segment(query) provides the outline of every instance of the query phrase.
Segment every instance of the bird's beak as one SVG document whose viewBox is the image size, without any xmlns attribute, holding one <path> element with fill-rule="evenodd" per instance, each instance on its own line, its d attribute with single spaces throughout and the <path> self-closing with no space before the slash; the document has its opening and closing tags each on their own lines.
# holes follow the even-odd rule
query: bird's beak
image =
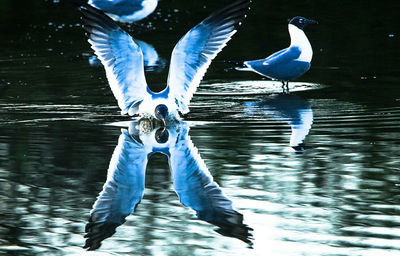
<svg viewBox="0 0 400 256">
<path fill-rule="evenodd" d="M 314 20 L 308 20 L 307 23 L 308 24 L 312 25 L 313 24 L 319 24 L 318 21 Z"/>
<path fill-rule="evenodd" d="M 164 117 L 162 120 L 163 124 L 164 129 L 166 126 L 166 121 Z"/>
</svg>

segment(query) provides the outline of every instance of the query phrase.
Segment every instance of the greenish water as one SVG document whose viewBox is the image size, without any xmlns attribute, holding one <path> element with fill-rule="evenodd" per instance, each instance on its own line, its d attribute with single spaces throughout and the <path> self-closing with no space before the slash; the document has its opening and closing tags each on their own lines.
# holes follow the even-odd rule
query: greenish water
<svg viewBox="0 0 400 256">
<path fill-rule="evenodd" d="M 176 193 L 167 157 L 158 153 L 150 157 L 146 173 L 144 196 L 137 208 L 116 231 L 114 235 L 104 240 L 100 249 L 87 255 L 398 255 L 400 251 L 400 185 L 399 178 L 400 120 L 399 57 L 398 1 L 280 1 L 254 1 L 251 12 L 238 33 L 212 64 L 191 103 L 191 112 L 184 117 L 190 128 L 188 135 L 221 191 L 243 217 L 243 223 L 251 229 L 247 243 L 238 238 L 235 228 L 226 233 L 216 232 L 218 225 L 197 218 L 195 209 L 181 203 Z M 79 12 L 70 7 L 50 1 L 26 1 L 2 0 L 0 11 L 0 255 L 84 255 L 85 229 L 92 207 L 106 180 L 110 161 L 127 118 L 121 117 L 104 75 L 103 69 L 89 66 L 87 58 L 92 53 L 80 25 Z M 222 62 L 226 59 L 253 59 L 265 56 L 288 45 L 287 18 L 300 15 L 318 20 L 321 24 L 306 31 L 315 52 L 310 71 L 293 83 L 289 101 L 297 104 L 285 104 L 280 95 L 280 83 L 265 80 L 255 74 L 234 72 Z M 161 1 L 155 14 L 141 23 L 149 29 L 129 28 L 134 37 L 153 45 L 161 57 L 168 61 L 173 47 L 181 36 L 215 9 L 230 1 L 196 2 L 168 0 Z M 290 145 L 294 127 L 299 118 L 298 109 L 305 109 L 313 115 L 305 128 L 307 149 L 301 153 L 295 152 Z M 163 89 L 169 68 L 146 74 L 151 88 Z"/>
</svg>

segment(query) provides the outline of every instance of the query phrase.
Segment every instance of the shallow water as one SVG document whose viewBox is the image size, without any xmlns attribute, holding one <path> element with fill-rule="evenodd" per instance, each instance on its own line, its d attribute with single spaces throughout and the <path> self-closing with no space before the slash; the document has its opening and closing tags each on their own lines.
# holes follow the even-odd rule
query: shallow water
<svg viewBox="0 0 400 256">
<path fill-rule="evenodd" d="M 241 30 L 211 66 L 190 106 L 191 112 L 184 117 L 189 128 L 187 142 L 192 142 L 227 202 L 232 202 L 234 211 L 243 215 L 243 220 L 228 227 L 197 216 L 196 206 L 179 201 L 167 156 L 157 153 L 150 157 L 146 172 L 143 198 L 137 208 L 95 252 L 85 252 L 85 228 L 93 206 L 106 181 L 111 158 L 129 119 L 121 116 L 106 81 L 103 70 L 89 65 L 90 48 L 79 25 L 79 12 L 53 1 L 9 1 L 0 6 L 0 117 L 0 255 L 363 255 L 398 255 L 400 251 L 400 186 L 399 149 L 400 125 L 399 52 L 395 50 L 400 40 L 394 12 L 399 5 L 396 1 L 372 5 L 354 0 L 344 8 L 331 3 L 283 3 L 278 6 L 272 1 L 254 1 L 252 11 Z M 234 72 L 223 63 L 224 59 L 257 58 L 285 46 L 287 41 L 286 18 L 300 14 L 320 21 L 320 25 L 307 31 L 314 48 L 314 60 L 310 71 L 291 85 L 291 94 L 282 96 L 280 83 L 265 80 L 254 74 Z M 161 57 L 168 60 L 172 47 L 182 34 L 225 1 L 216 1 L 202 9 L 202 4 L 179 1 L 161 1 L 159 11 L 144 22 L 151 29 L 138 32 L 137 38 L 153 45 Z M 168 71 L 148 71 L 147 79 L 154 89 L 161 89 Z M 305 145 L 294 151 L 291 137 L 305 136 Z M 353 9 L 364 5 L 364 13 L 356 14 Z M 27 8 L 17 8 L 23 3 Z"/>
</svg>

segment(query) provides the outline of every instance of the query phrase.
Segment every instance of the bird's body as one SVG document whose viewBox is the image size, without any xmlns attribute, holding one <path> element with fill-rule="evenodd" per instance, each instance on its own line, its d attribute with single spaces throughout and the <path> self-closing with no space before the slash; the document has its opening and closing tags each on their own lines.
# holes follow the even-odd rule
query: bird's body
<svg viewBox="0 0 400 256">
<path fill-rule="evenodd" d="M 122 114 L 147 116 L 162 120 L 179 119 L 179 113 L 185 114 L 189 112 L 189 104 L 192 97 L 211 62 L 236 32 L 236 28 L 245 17 L 251 0 L 238 0 L 215 12 L 193 28 L 182 37 L 176 45 L 172 53 L 167 85 L 163 91 L 157 93 L 150 90 L 145 79 L 142 50 L 134 40 L 114 22 L 100 11 L 88 5 L 84 5 L 81 9 L 83 14 L 84 28 L 88 32 L 89 42 L 104 66 L 106 71 L 106 75 L 113 93 L 118 102 Z"/>
<path fill-rule="evenodd" d="M 308 24 L 313 24 L 317 22 L 301 17 L 296 17 L 291 20 L 288 26 L 291 42 L 290 46 L 275 53 L 263 59 L 244 61 L 241 66 L 236 68 L 237 70 L 246 71 L 251 71 L 274 80 L 278 80 L 285 82 L 295 79 L 299 77 L 309 70 L 313 54 L 313 50 L 309 41 L 303 30 L 304 27 Z"/>
<path fill-rule="evenodd" d="M 113 19 L 120 22 L 135 22 L 143 19 L 152 13 L 156 8 L 159 0 L 89 0 L 88 4 L 104 12 Z"/>
<path fill-rule="evenodd" d="M 179 115 L 176 104 L 172 99 L 173 98 L 169 97 L 168 98 L 169 92 L 168 88 L 158 93 L 155 93 L 151 91 L 149 91 L 149 95 L 147 95 L 139 105 L 137 111 L 142 117 L 151 118 L 157 117 L 154 113 L 154 111 L 158 105 L 164 105 L 166 106 L 168 110 L 168 114 L 167 119 L 174 119 L 179 120 Z M 128 112 L 129 115 L 134 115 L 134 112 L 130 113 Z"/>
</svg>

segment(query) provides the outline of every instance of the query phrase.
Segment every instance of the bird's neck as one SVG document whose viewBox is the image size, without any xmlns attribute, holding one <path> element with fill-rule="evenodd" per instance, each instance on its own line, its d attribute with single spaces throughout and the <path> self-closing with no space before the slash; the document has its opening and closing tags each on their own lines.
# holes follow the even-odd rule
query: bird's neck
<svg viewBox="0 0 400 256">
<path fill-rule="evenodd" d="M 295 26 L 291 24 L 289 24 L 289 32 L 291 40 L 291 44 L 290 47 L 296 47 L 300 48 L 301 52 L 301 54 L 298 59 L 298 60 L 302 61 L 311 62 L 312 57 L 313 53 L 311 45 L 308 39 L 303 30 L 302 30 Z"/>
</svg>

